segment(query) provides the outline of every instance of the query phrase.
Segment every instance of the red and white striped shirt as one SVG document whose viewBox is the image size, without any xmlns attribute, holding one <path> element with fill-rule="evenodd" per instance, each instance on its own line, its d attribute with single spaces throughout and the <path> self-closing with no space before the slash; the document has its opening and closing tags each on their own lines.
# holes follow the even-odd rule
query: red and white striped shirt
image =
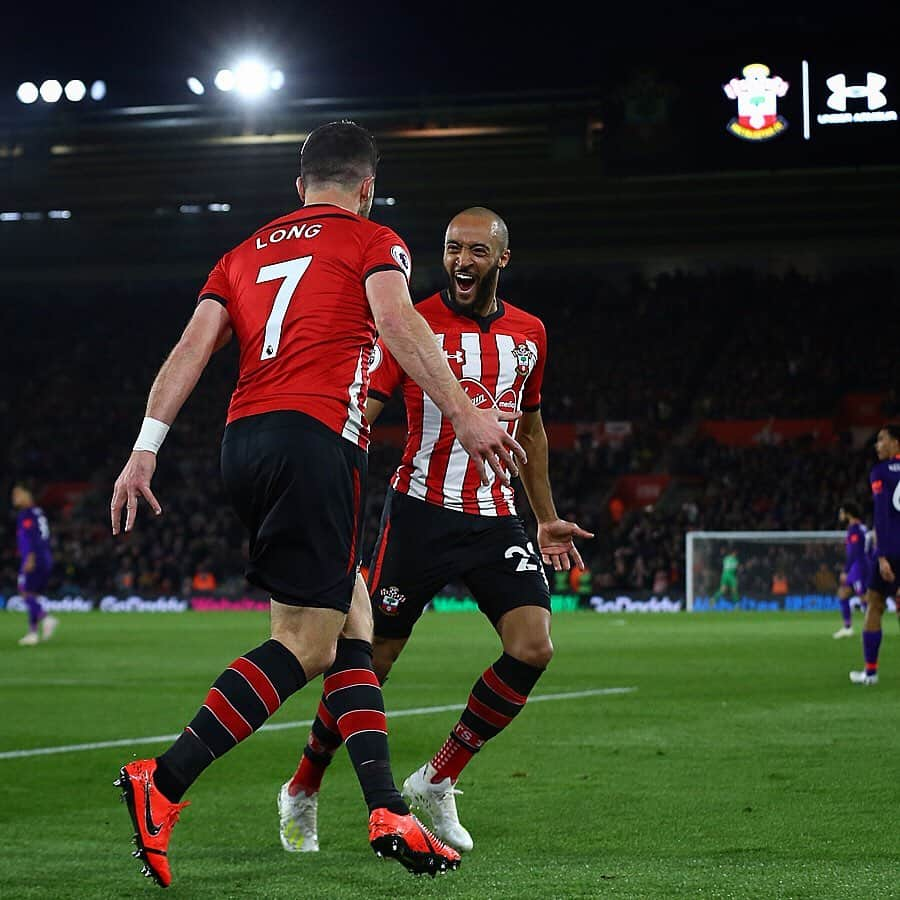
<svg viewBox="0 0 900 900">
<path fill-rule="evenodd" d="M 409 280 L 411 264 L 407 247 L 394 231 L 332 204 L 312 204 L 269 223 L 224 256 L 213 269 L 197 300 L 213 299 L 225 305 L 240 348 L 238 381 L 230 403 L 227 421 L 276 410 L 296 410 L 312 416 L 349 441 L 366 450 L 369 430 L 364 416 L 369 366 L 375 339 L 374 318 L 367 299 L 365 281 L 373 272 L 397 269 Z"/>
<path fill-rule="evenodd" d="M 416 308 L 428 322 L 453 371 L 473 403 L 480 408 L 496 407 L 504 411 L 534 411 L 540 408 L 541 388 L 546 355 L 546 331 L 539 318 L 498 299 L 497 312 L 480 318 L 458 310 L 444 291 L 418 303 Z M 369 395 L 384 402 L 401 386 L 407 413 L 408 433 L 402 460 L 390 483 L 396 491 L 452 510 L 487 516 L 515 515 L 514 490 L 502 484 L 489 469 L 490 484 L 482 487 L 477 470 L 438 407 L 404 371 L 379 339 L 370 368 L 371 380 Z M 518 422 L 510 422 L 509 430 L 514 435 Z"/>
</svg>

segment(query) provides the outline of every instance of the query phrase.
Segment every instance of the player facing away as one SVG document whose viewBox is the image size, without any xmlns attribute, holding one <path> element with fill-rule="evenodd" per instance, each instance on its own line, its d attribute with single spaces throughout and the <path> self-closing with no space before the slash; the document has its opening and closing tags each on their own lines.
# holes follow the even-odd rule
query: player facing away
<svg viewBox="0 0 900 900">
<path fill-rule="evenodd" d="M 720 584 L 717 591 L 709 602 L 712 609 L 718 600 L 727 594 L 736 607 L 740 599 L 738 583 L 739 560 L 736 549 L 732 546 L 727 549 L 726 555 L 723 557 Z"/>
<path fill-rule="evenodd" d="M 166 851 L 186 791 L 205 768 L 259 728 L 292 695 L 320 673 L 369 809 L 369 842 L 378 855 L 395 857 L 411 871 L 433 874 L 458 866 L 459 856 L 422 827 L 396 789 L 390 766 L 383 698 L 371 661 L 371 604 L 358 570 L 361 526 L 366 488 L 368 429 L 364 413 L 376 327 L 393 356 L 431 391 L 484 483 L 490 470 L 505 483 L 527 457 L 503 424 L 517 415 L 473 407 L 409 296 L 410 255 L 404 243 L 392 230 L 369 221 L 378 154 L 373 136 L 352 122 L 328 123 L 311 132 L 302 146 L 297 188 L 304 207 L 262 227 L 217 262 L 200 294 L 192 318 L 152 384 L 143 425 L 131 456 L 115 484 L 111 504 L 112 534 L 118 534 L 124 507 L 126 533 L 133 528 L 139 496 L 159 515 L 162 509 L 149 487 L 161 442 L 214 351 L 235 335 L 240 347 L 238 380 L 231 398 L 221 450 L 222 479 L 231 502 L 249 534 L 248 580 L 271 595 L 271 638 L 237 658 L 217 678 L 197 712 L 174 743 L 160 756 L 123 765 L 119 779 L 136 831 L 137 856 L 144 861 L 144 873 L 165 887 L 172 879 Z"/>
<path fill-rule="evenodd" d="M 852 596 L 862 597 L 868 581 L 868 564 L 866 552 L 868 532 L 861 518 L 861 512 L 857 504 L 847 501 L 842 504 L 838 513 L 839 522 L 848 527 L 845 539 L 846 560 L 840 579 L 838 594 L 842 619 L 842 627 L 834 632 L 833 636 L 836 640 L 853 635 L 850 600 Z"/>
<path fill-rule="evenodd" d="M 366 417 L 374 421 L 393 392 L 401 391 L 408 416 L 408 436 L 400 465 L 392 477 L 369 570 L 369 583 L 374 621 L 374 671 L 382 685 L 429 601 L 449 580 L 462 579 L 502 640 L 502 654 L 476 679 L 461 717 L 434 756 L 405 780 L 402 793 L 412 806 L 430 817 L 433 830 L 443 840 L 462 852 L 473 848 L 472 838 L 459 821 L 455 798 L 457 781 L 466 764 L 520 712 L 552 657 L 549 590 L 541 559 L 558 570 L 584 565 L 572 539 L 594 537 L 575 523 L 561 520 L 554 505 L 548 471 L 548 443 L 540 412 L 541 384 L 547 355 L 545 328 L 538 318 L 496 297 L 499 273 L 510 261 L 507 226 L 496 213 L 480 207 L 465 210 L 452 219 L 446 233 L 443 260 L 449 287 L 417 304 L 458 380 L 475 405 L 483 409 L 522 410 L 517 436 L 528 454 L 528 463 L 520 467 L 521 479 L 538 522 L 537 553 L 516 511 L 514 489 L 498 478 L 485 485 L 462 449 L 452 425 L 428 393 L 401 366 L 382 336 L 376 347 Z M 342 740 L 338 697 L 327 685 L 296 774 L 280 788 L 279 801 L 281 844 L 289 851 L 318 850 L 317 807 L 321 778 Z"/>
<path fill-rule="evenodd" d="M 11 503 L 17 511 L 16 526 L 16 535 L 20 566 L 17 583 L 17 587 L 26 604 L 28 617 L 28 631 L 17 643 L 22 646 L 33 646 L 52 637 L 58 625 L 58 620 L 45 610 L 40 595 L 46 588 L 53 564 L 49 526 L 43 510 L 35 504 L 33 495 L 27 486 L 17 482 L 12 488 Z"/>
<path fill-rule="evenodd" d="M 886 605 L 886 597 L 896 593 L 898 586 L 897 577 L 900 573 L 900 423 L 884 425 L 879 431 L 874 445 L 878 461 L 871 470 L 869 480 L 873 496 L 874 514 L 874 529 L 876 533 L 877 550 L 876 561 L 869 574 L 868 587 L 865 596 L 866 609 L 862 636 L 865 669 L 849 673 L 850 681 L 856 684 L 875 685 L 878 681 L 878 660 L 882 634 L 882 620 Z"/>
</svg>

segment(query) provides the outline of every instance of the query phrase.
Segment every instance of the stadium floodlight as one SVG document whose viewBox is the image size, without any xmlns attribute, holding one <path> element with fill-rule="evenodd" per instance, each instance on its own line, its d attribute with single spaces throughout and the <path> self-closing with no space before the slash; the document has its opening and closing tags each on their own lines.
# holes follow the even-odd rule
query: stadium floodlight
<svg viewBox="0 0 900 900">
<path fill-rule="evenodd" d="M 269 88 L 273 91 L 278 91 L 284 86 L 285 78 L 283 71 L 279 69 L 273 69 L 269 75 Z"/>
<path fill-rule="evenodd" d="M 64 91 L 66 98 L 70 101 L 75 102 L 79 102 L 85 97 L 87 90 L 84 82 L 78 79 L 73 79 L 66 83 Z"/>
<path fill-rule="evenodd" d="M 226 213 L 231 211 L 231 204 L 226 202 L 213 202 L 208 204 L 207 209 L 211 212 L 215 212 Z"/>
<path fill-rule="evenodd" d="M 198 214 L 202 212 L 202 207 L 198 204 L 181 204 L 179 207 L 179 212 L 183 214 Z"/>
<path fill-rule="evenodd" d="M 267 88 L 269 81 L 269 74 L 265 66 L 257 60 L 243 60 L 237 66 L 234 73 L 235 79 L 235 88 L 241 96 L 250 99 L 258 98 Z"/>
<path fill-rule="evenodd" d="M 90 91 L 91 100 L 100 101 L 106 96 L 107 90 L 106 83 L 102 80 L 96 80 L 91 84 Z"/>
<path fill-rule="evenodd" d="M 235 74 L 231 69 L 223 68 L 217 72 L 214 79 L 214 83 L 217 89 L 224 92 L 228 92 L 234 89 L 235 85 Z"/>
<path fill-rule="evenodd" d="M 198 96 L 205 94 L 205 88 L 202 82 L 197 77 L 192 76 L 187 78 L 187 86 L 192 93 Z"/>
<path fill-rule="evenodd" d="M 61 97 L 63 93 L 63 88 L 59 81 L 54 79 L 50 79 L 43 82 L 40 87 L 39 92 L 42 99 L 48 103 L 56 103 Z"/>
<path fill-rule="evenodd" d="M 71 218 L 72 214 L 71 210 L 65 209 L 50 209 L 47 214 L 49 219 L 66 220 Z"/>
<path fill-rule="evenodd" d="M 22 218 L 22 213 L 14 211 L 8 211 L 4 212 L 0 212 L 0 222 L 15 221 L 20 221 Z"/>
<path fill-rule="evenodd" d="M 33 104 L 39 97 L 39 91 L 37 85 L 32 82 L 24 82 L 18 87 L 16 96 L 21 103 L 26 104 Z"/>
</svg>

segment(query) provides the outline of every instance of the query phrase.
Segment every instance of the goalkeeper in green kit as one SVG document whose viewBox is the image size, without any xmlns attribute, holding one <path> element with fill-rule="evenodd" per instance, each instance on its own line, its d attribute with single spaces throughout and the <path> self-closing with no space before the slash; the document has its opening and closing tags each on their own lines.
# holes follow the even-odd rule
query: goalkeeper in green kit
<svg viewBox="0 0 900 900">
<path fill-rule="evenodd" d="M 722 596 L 726 596 L 735 604 L 739 603 L 740 596 L 738 588 L 738 579 L 739 561 L 737 553 L 733 547 L 729 547 L 727 552 L 722 561 L 722 570 L 719 588 L 709 603 L 713 607 Z"/>
</svg>

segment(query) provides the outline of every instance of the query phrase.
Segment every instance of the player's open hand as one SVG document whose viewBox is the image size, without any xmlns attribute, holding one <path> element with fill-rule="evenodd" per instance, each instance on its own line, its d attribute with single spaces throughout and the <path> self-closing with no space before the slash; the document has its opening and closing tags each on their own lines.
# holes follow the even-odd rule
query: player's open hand
<svg viewBox="0 0 900 900">
<path fill-rule="evenodd" d="M 575 523 L 560 519 L 538 524 L 538 543 L 543 563 L 552 565 L 555 571 L 569 571 L 573 565 L 583 569 L 584 565 L 579 552 L 574 543 L 574 537 L 590 539 L 595 535 L 583 529 Z"/>
<path fill-rule="evenodd" d="M 482 409 L 471 406 L 464 419 L 453 423 L 456 436 L 475 464 L 479 473 L 482 485 L 490 484 L 487 467 L 491 468 L 504 485 L 509 485 L 512 477 L 518 476 L 518 464 L 527 464 L 527 454 L 501 423 L 515 420 L 521 416 L 521 412 L 505 412 L 496 408 Z"/>
<path fill-rule="evenodd" d="M 116 536 L 120 532 L 122 508 L 125 507 L 126 515 L 124 531 L 129 532 L 134 527 L 139 498 L 143 497 L 157 516 L 162 513 L 161 507 L 150 488 L 150 483 L 156 467 L 156 454 L 149 451 L 133 451 L 128 461 L 115 482 L 110 510 L 111 516 L 112 534 Z"/>
</svg>

